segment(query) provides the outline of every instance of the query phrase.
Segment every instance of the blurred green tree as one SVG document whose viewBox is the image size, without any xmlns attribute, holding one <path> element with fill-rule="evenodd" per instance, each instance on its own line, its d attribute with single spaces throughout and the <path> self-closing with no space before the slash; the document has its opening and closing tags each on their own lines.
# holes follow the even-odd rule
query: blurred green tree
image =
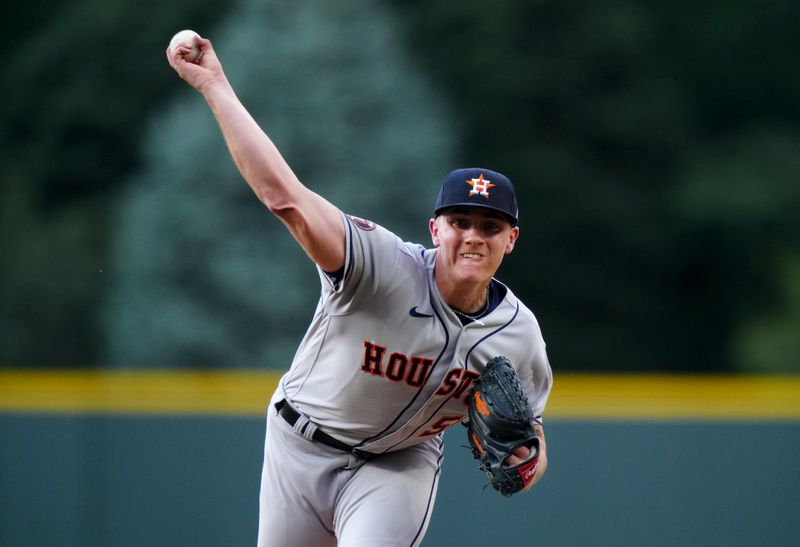
<svg viewBox="0 0 800 547">
<path fill-rule="evenodd" d="M 0 73 L 4 98 L 0 103 L 0 228 L 0 254 L 3 264 L 0 275 L 0 365 L 95 365 L 100 341 L 96 312 L 106 285 L 107 199 L 116 192 L 125 174 L 139 163 L 138 143 L 147 113 L 165 99 L 173 81 L 163 56 L 171 34 L 185 25 L 203 30 L 232 3 L 203 0 L 144 4 L 130 0 L 72 0 L 56 4 L 36 0 L 4 10 L 0 25 L 9 46 Z"/>
<path fill-rule="evenodd" d="M 0 72 L 4 94 L 0 114 L 0 361 L 3 365 L 125 363 L 283 364 L 310 314 L 316 280 L 306 260 L 239 181 L 202 100 L 177 82 L 162 55 L 171 33 L 187 26 L 214 37 L 246 102 L 274 136 L 301 178 L 350 212 L 372 217 L 411 239 L 428 241 L 420 218 L 442 173 L 455 165 L 486 165 L 508 173 L 518 186 L 522 208 L 522 240 L 499 274 L 538 314 L 557 369 L 796 371 L 798 316 L 797 150 L 800 143 L 800 73 L 795 71 L 797 2 L 621 0 L 603 3 L 508 0 L 410 0 L 387 2 L 304 3 L 290 8 L 205 0 L 144 5 L 128 0 L 71 0 L 55 5 L 33 0 L 5 12 L 0 25 L 11 48 Z M 252 292 L 266 278 L 282 288 Z M 149 357 L 140 352 L 137 343 L 153 345 Z M 267 337 L 275 340 L 270 354 L 261 345 Z M 235 3 L 238 16 L 224 17 Z"/>
<path fill-rule="evenodd" d="M 763 132 L 755 140 L 745 137 L 758 121 L 782 126 L 781 147 L 797 155 L 800 76 L 790 69 L 797 49 L 793 23 L 800 15 L 798 3 L 618 1 L 599 4 L 513 0 L 451 2 L 436 0 L 395 2 L 412 23 L 409 36 L 465 119 L 462 161 L 493 164 L 512 175 L 521 193 L 523 254 L 513 255 L 503 275 L 539 315 L 556 365 L 571 369 L 648 370 L 722 370 L 737 365 L 750 370 L 786 369 L 792 362 L 759 366 L 735 356 L 742 327 L 755 320 L 751 333 L 767 331 L 754 307 L 767 291 L 780 306 L 762 317 L 772 325 L 799 312 L 787 310 L 791 267 L 781 260 L 796 246 L 797 227 L 786 224 L 770 239 L 781 268 L 750 276 L 762 266 L 763 239 L 738 240 L 738 228 L 725 223 L 707 230 L 676 196 L 708 191 L 732 173 L 723 167 L 738 157 L 717 155 L 720 160 L 700 175 L 698 157 L 725 140 L 739 141 L 754 159 L 774 142 Z M 781 180 L 796 188 L 796 175 L 785 156 L 772 173 L 751 169 L 744 193 L 755 188 L 796 203 Z M 765 353 L 761 344 L 750 341 L 751 351 Z M 759 206 L 741 194 L 746 209 Z M 773 332 L 777 333 L 791 330 L 791 321 Z M 743 292 L 744 279 L 753 282 Z"/>
<path fill-rule="evenodd" d="M 680 261 L 694 272 L 702 289 L 697 296 L 700 305 L 714 309 L 723 316 L 731 334 L 726 359 L 737 370 L 785 372 L 797 371 L 797 357 L 800 353 L 800 271 L 798 267 L 800 235 L 800 135 L 795 128 L 759 125 L 741 130 L 697 152 L 694 162 L 685 172 L 673 194 L 674 206 L 685 222 L 686 238 L 699 236 L 704 246 L 690 245 Z"/>
<path fill-rule="evenodd" d="M 302 336 L 319 295 L 319 281 L 312 265 L 281 224 L 257 201 L 236 171 L 209 110 L 198 94 L 184 86 L 179 97 L 164 111 L 153 117 L 146 144 L 146 162 L 140 174 L 128 181 L 111 223 L 114 234 L 110 292 L 102 316 L 108 347 L 104 362 L 115 365 L 162 366 L 286 366 Z M 303 181 L 347 212 L 376 220 L 409 239 L 428 241 L 426 223 L 442 176 L 451 165 L 456 129 L 450 114 L 432 88 L 420 77 L 396 30 L 393 11 L 365 0 L 321 1 L 292 4 L 254 0 L 240 3 L 213 35 L 215 47 L 241 99 L 268 132 Z"/>
</svg>

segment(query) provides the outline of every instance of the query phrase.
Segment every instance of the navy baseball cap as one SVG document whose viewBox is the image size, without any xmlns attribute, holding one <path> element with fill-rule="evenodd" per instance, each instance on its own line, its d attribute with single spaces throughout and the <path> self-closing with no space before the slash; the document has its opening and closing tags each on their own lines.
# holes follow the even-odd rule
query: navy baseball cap
<svg viewBox="0 0 800 547">
<path fill-rule="evenodd" d="M 434 215 L 438 215 L 445 209 L 458 206 L 470 206 L 487 208 L 500 212 L 507 216 L 514 226 L 518 221 L 518 207 L 514 188 L 510 180 L 504 175 L 488 169 L 480 168 L 465 168 L 452 171 L 444 179 L 435 204 Z"/>
</svg>

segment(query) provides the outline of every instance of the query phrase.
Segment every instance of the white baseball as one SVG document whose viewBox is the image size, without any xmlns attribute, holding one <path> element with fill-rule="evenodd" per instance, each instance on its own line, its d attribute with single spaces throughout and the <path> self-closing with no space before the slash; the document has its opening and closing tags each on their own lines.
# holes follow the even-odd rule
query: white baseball
<svg viewBox="0 0 800 547">
<path fill-rule="evenodd" d="M 194 63 L 198 62 L 202 54 L 201 50 L 194 40 L 194 37 L 199 35 L 195 32 L 187 29 L 188 30 L 181 30 L 174 35 L 169 44 L 170 51 L 173 52 L 180 45 L 184 45 L 191 47 L 191 51 L 184 55 L 184 59 L 188 62 Z"/>
</svg>

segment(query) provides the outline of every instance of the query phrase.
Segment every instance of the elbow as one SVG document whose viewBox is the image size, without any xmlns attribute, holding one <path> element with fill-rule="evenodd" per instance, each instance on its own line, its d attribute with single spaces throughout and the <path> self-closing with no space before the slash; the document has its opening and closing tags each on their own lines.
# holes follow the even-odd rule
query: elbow
<svg viewBox="0 0 800 547">
<path fill-rule="evenodd" d="M 273 214 L 281 219 L 295 215 L 299 208 L 297 201 L 292 193 L 285 186 L 277 181 L 272 181 L 268 183 L 253 185 L 253 188 L 258 198 L 268 209 Z"/>
<path fill-rule="evenodd" d="M 268 210 L 286 225 L 290 227 L 295 227 L 303 223 L 303 215 L 300 208 L 293 202 L 289 200 L 279 200 L 275 201 L 265 202 Z"/>
<path fill-rule="evenodd" d="M 291 219 L 299 214 L 300 208 L 298 196 L 298 192 L 292 187 L 291 181 L 284 177 L 272 177 L 267 180 L 260 180 L 250 184 L 258 198 L 268 209 L 272 214 L 282 220 Z"/>
<path fill-rule="evenodd" d="M 292 233 L 296 237 L 307 231 L 309 222 L 309 210 L 307 204 L 304 204 L 294 192 L 272 192 L 267 195 L 259 195 L 261 201 L 266 205 L 267 209 L 285 225 Z"/>
<path fill-rule="evenodd" d="M 262 195 L 258 197 L 267 207 L 272 214 L 280 218 L 283 218 L 294 215 L 298 211 L 298 207 L 292 200 L 286 199 L 277 199 L 273 196 L 268 196 Z"/>
</svg>

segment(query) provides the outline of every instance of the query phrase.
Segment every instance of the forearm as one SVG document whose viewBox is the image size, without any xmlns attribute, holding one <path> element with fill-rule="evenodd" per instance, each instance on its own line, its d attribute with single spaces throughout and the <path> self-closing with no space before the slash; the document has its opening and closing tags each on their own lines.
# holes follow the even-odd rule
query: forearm
<svg viewBox="0 0 800 547">
<path fill-rule="evenodd" d="M 305 190 L 300 183 L 274 144 L 242 104 L 226 80 L 207 83 L 201 90 L 218 123 L 233 160 L 245 180 L 260 200 L 272 210 L 281 210 L 294 200 L 296 193 Z"/>
<path fill-rule="evenodd" d="M 226 80 L 221 80 L 200 89 L 215 116 L 237 168 L 257 196 L 285 225 L 313 261 L 328 272 L 340 268 L 344 261 L 343 243 L 344 239 L 343 225 L 338 210 L 326 200 L 304 186 L 297 178 L 274 144 L 242 104 Z"/>
<path fill-rule="evenodd" d="M 301 184 L 274 144 L 241 103 L 224 74 L 222 67 L 209 40 L 195 37 L 193 42 L 203 50 L 198 62 L 188 62 L 183 56 L 190 52 L 189 46 L 179 46 L 175 49 L 168 48 L 167 57 L 170 64 L 183 79 L 203 95 L 215 116 L 236 166 L 257 197 L 281 220 L 313 261 L 327 271 L 337 271 L 344 263 L 344 225 L 338 209 L 326 200 Z"/>
</svg>

